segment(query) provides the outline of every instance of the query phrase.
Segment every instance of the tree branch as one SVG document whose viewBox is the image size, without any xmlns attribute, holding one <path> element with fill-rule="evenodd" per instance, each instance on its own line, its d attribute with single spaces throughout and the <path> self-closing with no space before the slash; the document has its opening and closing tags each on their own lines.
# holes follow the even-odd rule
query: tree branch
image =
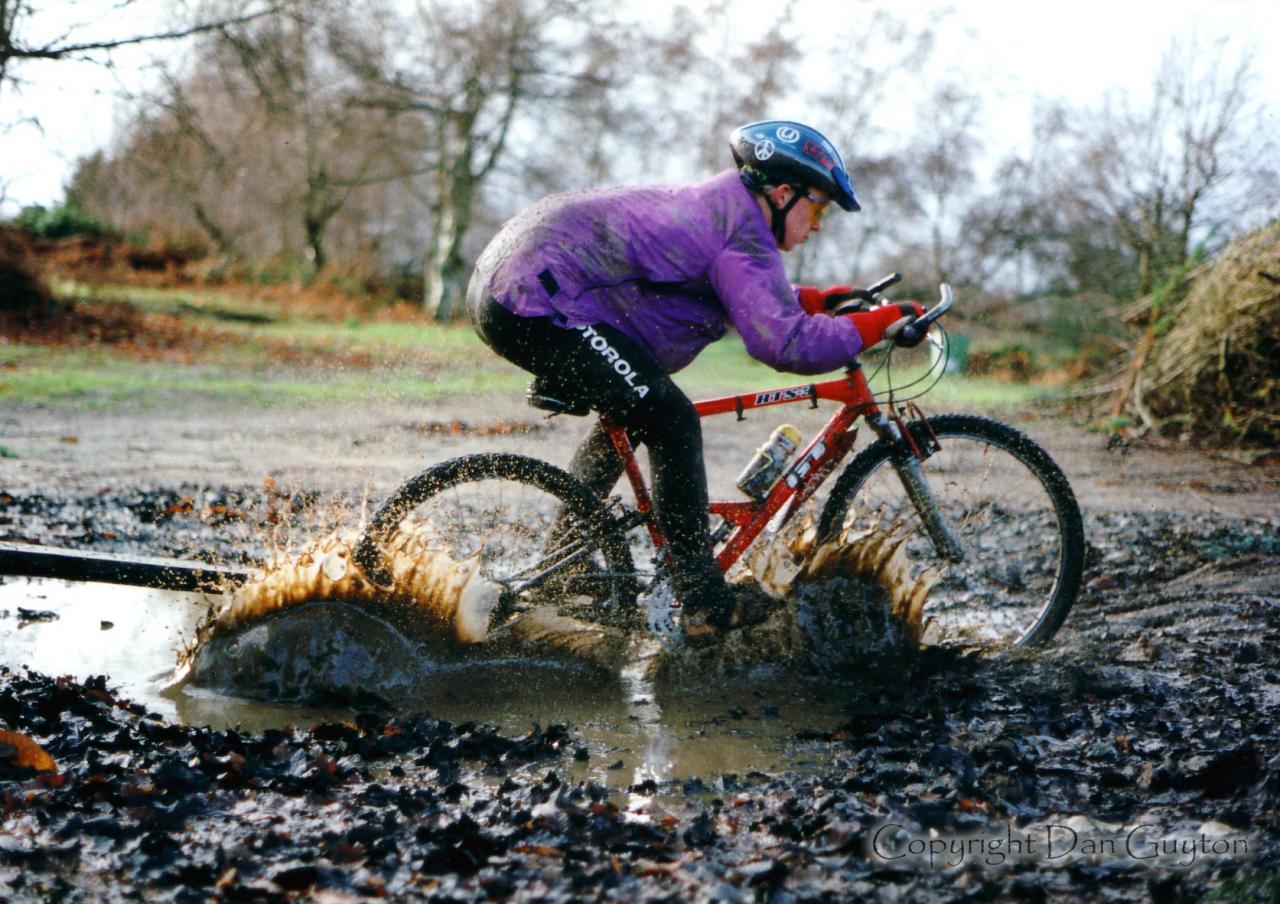
<svg viewBox="0 0 1280 904">
<path fill-rule="evenodd" d="M 262 10 L 234 18 L 199 24 L 186 29 L 131 37 L 110 41 L 89 42 L 57 46 L 50 44 L 43 47 L 23 47 L 6 41 L 0 48 L 0 57 L 7 59 L 39 59 L 54 60 L 81 53 L 115 49 L 147 42 L 180 39 L 253 21 L 279 12 L 280 7 L 273 5 Z"/>
</svg>

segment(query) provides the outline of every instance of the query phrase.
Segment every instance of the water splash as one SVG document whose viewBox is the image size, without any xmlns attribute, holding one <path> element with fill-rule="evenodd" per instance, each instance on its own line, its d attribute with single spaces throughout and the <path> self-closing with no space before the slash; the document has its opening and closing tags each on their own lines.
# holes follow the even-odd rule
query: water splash
<svg viewBox="0 0 1280 904">
<path fill-rule="evenodd" d="M 370 582 L 351 554 L 360 537 L 356 532 L 338 531 L 315 541 L 296 554 L 276 557 L 257 577 L 231 593 L 213 620 L 214 631 L 234 631 L 287 608 L 316 600 L 339 601 L 397 607 L 405 621 L 423 621 L 461 644 L 479 644 L 488 639 L 490 618 L 502 589 L 479 575 L 480 562 L 477 558 L 456 562 L 434 544 L 429 530 L 411 528 L 398 532 L 386 546 L 385 559 L 393 581 L 385 588 Z"/>
<path fill-rule="evenodd" d="M 386 544 L 384 556 L 393 580 L 385 587 L 372 583 L 351 556 L 359 534 L 340 530 L 308 543 L 301 551 L 275 557 L 255 580 L 228 594 L 187 657 L 191 663 L 203 649 L 206 664 L 226 659 L 210 649 L 283 614 L 296 611 L 309 630 L 324 631 L 314 613 L 304 616 L 302 609 L 321 600 L 331 606 L 349 604 L 384 621 L 420 648 L 425 672 L 441 658 L 456 660 L 468 649 L 471 661 L 556 660 L 573 662 L 615 676 L 639 668 L 646 679 L 665 684 L 821 663 L 839 665 L 832 657 L 865 658 L 871 649 L 901 651 L 915 646 L 923 636 L 923 607 L 936 576 L 912 569 L 900 537 L 890 534 L 845 532 L 818 544 L 811 522 L 801 521 L 761 540 L 730 577 L 736 581 L 754 581 L 780 601 L 775 613 L 761 625 L 728 633 L 722 642 L 706 650 L 670 646 L 635 660 L 649 636 L 581 618 L 552 599 L 535 603 L 498 626 L 489 625 L 502 588 L 481 576 L 478 558 L 455 561 L 439 548 L 439 531 L 429 523 L 409 522 Z M 298 645 L 316 655 L 330 655 L 330 646 Z M 303 674 L 305 662 L 289 663 L 290 674 Z"/>
</svg>

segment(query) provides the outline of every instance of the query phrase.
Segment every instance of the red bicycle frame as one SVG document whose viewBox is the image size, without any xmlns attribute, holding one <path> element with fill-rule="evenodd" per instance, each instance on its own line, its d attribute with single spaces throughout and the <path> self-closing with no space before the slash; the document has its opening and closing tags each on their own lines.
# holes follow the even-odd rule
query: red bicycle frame
<svg viewBox="0 0 1280 904">
<path fill-rule="evenodd" d="M 859 417 L 875 417 L 882 414 L 861 368 L 855 365 L 847 371 L 844 378 L 742 395 L 727 396 L 695 402 L 695 409 L 700 417 L 736 412 L 741 421 L 743 412 L 753 409 L 808 401 L 816 408 L 818 399 L 839 402 L 841 407 L 799 454 L 762 502 L 712 501 L 709 506 L 710 514 L 720 516 L 729 529 L 715 558 L 722 572 L 727 571 L 773 519 L 782 511 L 779 526 L 786 523 L 851 449 L 856 437 L 855 423 Z M 625 428 L 605 422 L 604 426 L 622 460 L 640 512 L 647 515 L 652 511 L 652 501 Z M 654 518 L 648 516 L 646 523 L 655 548 L 662 550 L 666 542 Z"/>
</svg>

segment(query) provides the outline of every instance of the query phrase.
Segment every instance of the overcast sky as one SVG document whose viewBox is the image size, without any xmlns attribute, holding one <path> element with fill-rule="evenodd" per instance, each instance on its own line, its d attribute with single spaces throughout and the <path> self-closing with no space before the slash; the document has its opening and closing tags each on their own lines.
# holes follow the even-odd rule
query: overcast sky
<svg viewBox="0 0 1280 904">
<path fill-rule="evenodd" d="M 1109 90 L 1147 88 L 1155 65 L 1173 38 L 1193 39 L 1207 46 L 1216 38 L 1228 38 L 1238 47 L 1254 46 L 1258 96 L 1280 111 L 1280 54 L 1275 53 L 1274 36 L 1280 23 L 1280 0 L 1076 0 L 1072 3 L 1029 3 L 1024 0 L 960 0 L 951 5 L 920 1 L 889 3 L 890 8 L 943 22 L 936 63 L 943 68 L 969 72 L 987 95 L 992 129 L 987 148 L 997 157 L 1018 149 L 1027 140 L 1033 97 L 1057 97 L 1076 105 L 1093 103 Z M 144 83 L 147 56 L 155 52 L 181 53 L 181 45 L 165 44 L 115 53 L 113 68 L 74 62 L 34 62 L 21 65 L 14 72 L 23 82 L 18 93 L 6 85 L 0 101 L 0 182 L 5 198 L 0 214 L 11 215 L 23 204 L 58 202 L 76 159 L 110 142 L 119 113 L 120 95 Z M 76 24 L 74 40 L 121 37 L 164 26 L 173 4 L 164 0 L 139 0 L 119 14 L 116 0 L 52 0 L 40 4 L 33 41 Z M 831 35 L 834 20 L 866 14 L 874 0 L 845 5 L 800 0 L 796 31 L 803 49 L 806 35 Z M 757 26 L 780 5 L 778 0 L 736 0 L 731 7 Z M 653 0 L 619 0 L 643 8 L 653 8 Z M 1264 35 L 1273 35 L 1273 47 L 1262 46 Z M 947 17 L 935 12 L 950 8 Z"/>
</svg>

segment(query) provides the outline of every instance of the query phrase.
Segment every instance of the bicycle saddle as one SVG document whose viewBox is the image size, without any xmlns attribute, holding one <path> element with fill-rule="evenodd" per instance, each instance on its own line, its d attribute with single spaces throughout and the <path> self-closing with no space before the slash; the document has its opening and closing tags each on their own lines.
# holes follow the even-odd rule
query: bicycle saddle
<svg viewBox="0 0 1280 904">
<path fill-rule="evenodd" d="M 544 377 L 539 376 L 529 383 L 527 390 L 527 399 L 530 406 L 556 414 L 562 414 L 576 416 L 586 416 L 590 410 L 588 403 L 563 386 Z"/>
</svg>

